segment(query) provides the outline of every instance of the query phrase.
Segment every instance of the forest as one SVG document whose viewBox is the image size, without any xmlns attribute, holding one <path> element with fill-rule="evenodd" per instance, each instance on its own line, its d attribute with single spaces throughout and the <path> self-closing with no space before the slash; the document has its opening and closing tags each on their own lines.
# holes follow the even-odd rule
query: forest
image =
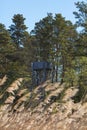
<svg viewBox="0 0 87 130">
<path fill-rule="evenodd" d="M 43 61 L 50 62 L 53 64 L 55 72 L 54 82 L 66 83 L 67 86 L 78 86 L 79 90 L 79 92 L 76 98 L 77 101 L 79 101 L 83 98 L 84 98 L 87 93 L 87 3 L 85 2 L 79 2 L 75 3 L 75 5 L 77 9 L 78 10 L 73 12 L 77 23 L 73 24 L 70 20 L 66 20 L 62 15 L 63 14 L 55 14 L 54 18 L 52 13 L 47 13 L 47 16 L 43 18 L 39 21 L 35 23 L 35 27 L 34 28 L 30 33 L 26 30 L 29 28 L 25 25 L 25 22 L 26 18 L 24 18 L 23 14 L 14 14 L 12 19 L 12 23 L 7 30 L 5 26 L 3 23 L 0 23 L 0 78 L 1 78 L 6 75 L 8 78 L 8 83 L 7 81 L 3 88 L 0 88 L 0 95 L 6 90 L 10 83 L 18 78 L 24 78 L 26 79 L 24 83 L 22 84 L 26 84 L 26 88 L 32 87 L 32 76 L 31 63 L 37 61 Z"/>
</svg>

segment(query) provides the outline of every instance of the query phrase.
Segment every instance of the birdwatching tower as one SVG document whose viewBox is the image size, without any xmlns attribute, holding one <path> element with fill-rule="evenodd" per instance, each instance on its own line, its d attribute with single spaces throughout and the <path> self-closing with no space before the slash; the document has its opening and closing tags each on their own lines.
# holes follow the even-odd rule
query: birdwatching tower
<svg viewBox="0 0 87 130">
<path fill-rule="evenodd" d="M 48 79 L 51 78 L 52 72 L 52 63 L 43 61 L 41 62 L 33 62 L 32 65 L 32 81 L 33 85 L 38 85 L 42 83 Z"/>
</svg>

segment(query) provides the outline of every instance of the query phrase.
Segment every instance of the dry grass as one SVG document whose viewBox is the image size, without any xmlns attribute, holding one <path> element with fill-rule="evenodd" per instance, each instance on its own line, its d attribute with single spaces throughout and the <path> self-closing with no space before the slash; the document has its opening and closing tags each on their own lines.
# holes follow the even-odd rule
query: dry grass
<svg viewBox="0 0 87 130">
<path fill-rule="evenodd" d="M 6 99 L 5 104 L 9 104 L 13 103 L 13 102 L 15 98 L 14 96 L 10 96 Z"/>
<path fill-rule="evenodd" d="M 5 104 L 0 110 L 0 130 L 17 130 L 15 129 L 22 130 L 66 130 L 87 130 L 87 102 L 83 103 L 85 104 L 78 103 L 74 103 L 72 99 L 73 96 L 77 93 L 78 89 L 74 88 L 67 88 L 65 89 L 64 85 L 60 85 L 59 83 L 55 83 L 45 82 L 45 83 L 41 85 L 36 87 L 33 91 L 34 92 L 29 92 L 27 88 L 21 88 L 20 86 L 23 80 L 22 78 L 19 78 L 10 85 L 6 90 L 6 91 L 9 95 L 7 99 L 5 100 Z M 51 101 L 50 99 L 53 97 L 59 97 L 57 96 L 61 93 L 64 92 L 64 95 L 60 102 L 58 102 L 58 100 Z M 26 110 L 25 108 L 25 104 L 26 102 L 28 106 Z M 13 111 L 8 112 L 10 108 Z M 5 83 L 5 80 L 3 80 L 3 83 Z M 33 108 L 32 110 L 32 106 L 34 106 Z M 2 99 L 2 94 L 1 97 Z M 64 101 L 66 102 L 61 102 Z M 15 92 L 16 90 L 16 94 Z M 50 105 L 49 103 L 50 101 Z"/>
<path fill-rule="evenodd" d="M 22 81 L 23 81 L 23 78 L 18 78 L 20 79 L 15 80 L 7 89 L 6 91 L 13 94 L 14 96 L 14 91 L 19 89 L 20 86 Z"/>
<path fill-rule="evenodd" d="M 2 86 L 7 80 L 7 76 L 6 75 L 1 79 L 0 80 L 0 86 Z"/>
</svg>

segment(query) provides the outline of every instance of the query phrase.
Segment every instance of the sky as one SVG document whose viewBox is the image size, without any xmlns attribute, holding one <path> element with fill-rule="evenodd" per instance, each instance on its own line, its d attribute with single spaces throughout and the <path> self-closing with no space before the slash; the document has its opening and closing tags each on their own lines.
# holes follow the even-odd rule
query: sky
<svg viewBox="0 0 87 130">
<path fill-rule="evenodd" d="M 29 33 L 33 28 L 34 30 L 35 23 L 40 21 L 43 18 L 47 16 L 47 13 L 52 13 L 54 17 L 56 13 L 57 14 L 61 13 L 63 17 L 65 17 L 66 20 L 69 20 L 73 22 L 74 24 L 76 20 L 75 19 L 75 15 L 74 17 L 73 12 L 77 10 L 75 5 L 74 3 L 78 1 L 83 1 L 81 0 L 0 0 L 0 23 L 2 23 L 6 26 L 7 30 L 12 23 L 12 19 L 15 13 L 16 14 L 23 14 L 23 17 L 26 18 L 25 23 L 25 24 L 28 28 Z"/>
</svg>

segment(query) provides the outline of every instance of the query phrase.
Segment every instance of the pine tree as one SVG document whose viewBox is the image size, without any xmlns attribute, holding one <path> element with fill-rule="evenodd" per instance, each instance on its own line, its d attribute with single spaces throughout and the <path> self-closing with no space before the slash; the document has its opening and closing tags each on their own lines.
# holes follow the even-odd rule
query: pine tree
<svg viewBox="0 0 87 130">
<path fill-rule="evenodd" d="M 23 43 L 24 45 L 23 40 L 25 38 L 24 33 L 25 33 L 27 28 L 25 24 L 24 23 L 25 18 L 24 18 L 22 14 L 15 14 L 13 17 L 12 22 L 14 23 L 8 28 L 10 28 L 9 31 L 12 39 L 15 44 L 16 44 L 17 48 L 20 48 L 22 46 L 23 48 Z"/>
<path fill-rule="evenodd" d="M 69 21 L 65 20 L 64 16 L 63 18 L 61 14 L 56 14 L 56 16 L 55 16 L 53 25 L 54 27 L 54 33 L 53 37 L 54 49 L 55 47 L 54 52 L 55 61 L 56 69 L 56 80 L 57 82 L 59 76 L 59 80 L 61 77 L 61 82 L 63 82 L 65 77 L 65 72 L 67 71 L 67 67 L 69 70 L 72 66 L 73 65 L 72 60 L 74 58 L 73 55 L 74 51 L 73 53 L 74 49 L 74 44 L 77 33 L 76 34 L 75 26 Z"/>
<path fill-rule="evenodd" d="M 76 8 L 79 10 L 76 12 L 74 12 L 75 18 L 77 19 L 76 24 L 78 28 L 80 27 L 79 35 L 76 46 L 75 45 L 76 53 L 76 62 L 78 77 L 78 84 L 80 89 L 79 90 L 78 98 L 76 98 L 80 101 L 83 97 L 84 98 L 87 93 L 87 79 L 86 81 L 87 77 L 87 3 L 83 1 L 81 2 L 77 2 L 76 4 Z"/>
<path fill-rule="evenodd" d="M 35 26 L 34 30 L 32 30 L 31 34 L 34 34 L 37 42 L 37 49 L 38 55 L 37 53 L 38 59 L 38 60 L 43 61 L 49 61 L 49 59 L 50 55 L 49 57 L 51 42 L 52 33 L 53 27 L 52 26 L 52 22 L 53 18 L 52 20 L 52 15 L 50 12 L 47 16 L 47 17 L 44 18 L 35 24 Z"/>
</svg>

